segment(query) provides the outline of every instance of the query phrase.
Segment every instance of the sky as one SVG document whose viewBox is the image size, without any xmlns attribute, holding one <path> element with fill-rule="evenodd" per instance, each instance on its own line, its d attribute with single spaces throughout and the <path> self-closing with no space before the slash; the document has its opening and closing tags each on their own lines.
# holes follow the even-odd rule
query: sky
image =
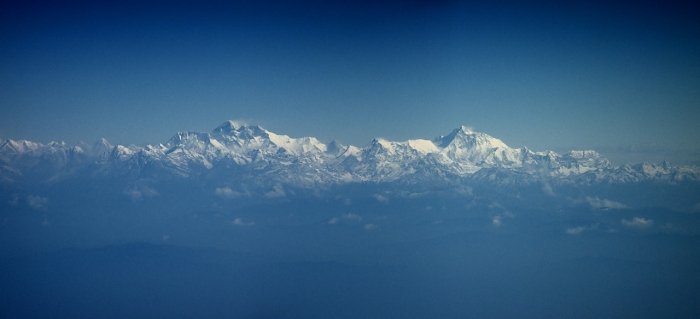
<svg viewBox="0 0 700 319">
<path fill-rule="evenodd" d="M 113 143 L 142 145 L 165 142 L 178 131 L 210 131 L 227 120 L 238 120 L 294 137 L 313 136 L 327 143 L 334 140 L 363 147 L 375 136 L 398 141 L 420 138 L 431 139 L 464 125 L 499 138 L 512 147 L 526 146 L 532 150 L 601 149 L 623 157 L 632 153 L 643 159 L 700 157 L 700 5 L 648 2 L 637 4 L 609 1 L 586 4 L 435 1 L 293 1 L 208 2 L 167 1 L 49 2 L 0 3 L 0 137 L 38 141 L 93 142 L 103 137 Z"/>
</svg>

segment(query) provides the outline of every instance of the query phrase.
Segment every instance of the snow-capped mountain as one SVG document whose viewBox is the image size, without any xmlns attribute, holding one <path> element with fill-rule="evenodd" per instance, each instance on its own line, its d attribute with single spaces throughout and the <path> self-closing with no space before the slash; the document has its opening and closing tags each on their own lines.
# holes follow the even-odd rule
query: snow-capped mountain
<svg viewBox="0 0 700 319">
<path fill-rule="evenodd" d="M 452 184 L 477 181 L 500 185 L 536 183 L 542 181 L 567 184 L 618 183 L 649 181 L 668 183 L 700 180 L 700 170 L 695 167 L 672 166 L 666 163 L 614 166 L 594 151 L 571 151 L 561 155 L 551 151 L 535 152 L 525 148 L 511 148 L 497 138 L 462 127 L 453 130 L 450 134 L 430 140 L 419 139 L 400 142 L 374 139 L 366 147 L 345 146 L 336 141 L 326 144 L 312 137 L 294 138 L 273 133 L 259 126 L 239 124 L 230 120 L 210 132 L 179 132 L 164 144 L 148 145 L 144 147 L 113 145 L 103 139 L 92 145 L 83 143 L 73 146 L 62 143 L 41 144 L 28 141 L 0 140 L 0 181 L 7 185 L 27 183 L 53 183 L 64 179 L 92 177 L 108 178 L 112 177 L 129 178 L 133 181 L 167 179 L 196 179 L 233 187 L 241 191 L 251 187 L 271 187 L 284 184 L 305 187 L 363 182 L 440 183 Z"/>
</svg>

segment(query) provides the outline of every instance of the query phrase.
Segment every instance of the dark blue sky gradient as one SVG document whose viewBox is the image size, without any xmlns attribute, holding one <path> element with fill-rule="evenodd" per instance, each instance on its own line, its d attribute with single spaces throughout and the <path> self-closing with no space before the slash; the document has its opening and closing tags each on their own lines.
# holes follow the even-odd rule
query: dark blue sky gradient
<svg viewBox="0 0 700 319">
<path fill-rule="evenodd" d="M 227 119 L 243 120 L 292 137 L 315 136 L 326 142 L 335 139 L 362 147 L 374 137 L 400 140 L 435 137 L 463 124 L 499 138 L 512 147 L 528 146 L 532 150 L 650 145 L 670 149 L 700 150 L 700 11 L 697 6 L 672 5 L 650 2 L 634 5 L 612 2 L 577 4 L 467 4 L 454 1 L 423 1 L 251 2 L 238 3 L 152 2 L 113 2 L 107 3 L 80 2 L 1 4 L 0 17 L 0 137 L 45 142 L 55 140 L 92 142 L 103 136 L 113 143 L 138 144 L 166 142 L 176 131 L 209 131 Z"/>
</svg>

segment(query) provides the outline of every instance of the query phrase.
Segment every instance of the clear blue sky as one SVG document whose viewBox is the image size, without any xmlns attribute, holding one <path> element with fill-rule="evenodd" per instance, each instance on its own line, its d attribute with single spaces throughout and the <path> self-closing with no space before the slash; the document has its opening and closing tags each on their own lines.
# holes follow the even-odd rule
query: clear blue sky
<svg viewBox="0 0 700 319">
<path fill-rule="evenodd" d="M 0 3 L 0 138 L 27 139 L 42 142 L 54 140 L 92 142 L 103 137 L 116 144 L 142 144 L 164 142 L 178 131 L 209 131 L 228 119 L 243 120 L 292 137 L 310 136 L 362 146 L 375 137 L 399 140 L 436 137 L 464 124 L 499 138 L 513 147 L 527 146 L 534 150 L 650 145 L 673 149 L 700 150 L 700 7 L 649 2 L 632 5 L 607 1 L 596 4 L 517 4 L 504 2 L 486 5 L 465 4 L 455 1 L 338 1 L 331 5 L 321 1 L 286 1 L 227 4 L 223 1 L 200 4 L 193 2 L 129 2 L 52 2 Z"/>
</svg>

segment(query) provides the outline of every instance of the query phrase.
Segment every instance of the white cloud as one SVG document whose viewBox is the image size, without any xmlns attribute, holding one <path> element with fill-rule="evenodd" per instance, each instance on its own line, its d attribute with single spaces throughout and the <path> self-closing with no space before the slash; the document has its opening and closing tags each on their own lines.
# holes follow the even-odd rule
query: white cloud
<svg viewBox="0 0 700 319">
<path fill-rule="evenodd" d="M 566 229 L 566 233 L 570 235 L 578 235 L 585 231 L 590 230 L 597 230 L 600 225 L 599 222 L 598 224 L 594 224 L 587 226 L 581 226 L 577 227 L 569 228 Z"/>
<path fill-rule="evenodd" d="M 580 226 L 566 229 L 567 234 L 572 235 L 578 235 L 585 231 L 590 230 L 597 230 L 599 226 L 599 224 L 593 224 L 589 226 Z"/>
<path fill-rule="evenodd" d="M 273 190 L 264 194 L 265 197 L 271 198 L 275 198 L 287 196 L 284 190 L 281 185 L 275 185 L 274 187 L 273 185 Z"/>
<path fill-rule="evenodd" d="M 141 199 L 142 195 L 140 191 L 134 188 L 130 189 L 128 189 L 123 192 L 123 194 L 128 196 L 133 200 L 131 201 L 136 201 Z"/>
<path fill-rule="evenodd" d="M 501 226 L 504 220 L 508 219 L 515 218 L 514 214 L 506 210 L 503 206 L 496 202 L 495 202 L 489 206 L 490 209 L 499 210 L 503 210 L 503 211 L 494 216 L 492 220 L 492 224 L 497 227 Z"/>
<path fill-rule="evenodd" d="M 652 219 L 647 219 L 639 217 L 635 217 L 630 221 L 624 219 L 620 222 L 625 226 L 633 228 L 647 228 L 652 226 L 654 222 Z"/>
<path fill-rule="evenodd" d="M 599 208 L 618 209 L 622 209 L 627 208 L 627 206 L 621 203 L 606 199 L 601 199 L 597 197 L 593 198 L 594 197 L 586 197 L 586 199 L 590 205 L 594 208 Z"/>
<path fill-rule="evenodd" d="M 497 216 L 493 218 L 492 223 L 494 226 L 499 227 L 502 223 L 502 218 L 501 216 Z"/>
<path fill-rule="evenodd" d="M 470 196 L 472 196 L 474 195 L 473 190 L 473 188 L 469 187 L 461 187 L 455 190 L 455 192 L 459 194 Z"/>
<path fill-rule="evenodd" d="M 373 224 L 366 224 L 364 227 L 365 230 L 372 230 L 377 228 L 377 226 Z"/>
<path fill-rule="evenodd" d="M 247 124 L 249 121 L 242 119 L 237 119 L 235 120 L 230 120 L 231 123 L 236 126 L 242 126 L 247 125 Z"/>
<path fill-rule="evenodd" d="M 141 185 L 143 186 L 135 186 L 131 188 L 124 191 L 123 194 L 128 196 L 135 202 L 140 200 L 145 197 L 152 197 L 160 195 L 157 191 L 147 186 Z"/>
<path fill-rule="evenodd" d="M 358 215 L 351 213 L 346 214 L 348 215 L 343 216 L 343 218 L 351 220 L 355 220 L 359 222 L 360 221 L 362 220 L 362 217 Z"/>
<path fill-rule="evenodd" d="M 373 197 L 378 201 L 382 203 L 386 203 L 390 200 L 388 198 L 379 194 L 374 194 Z"/>
<path fill-rule="evenodd" d="M 556 196 L 556 195 L 553 190 L 551 186 L 548 182 L 544 182 L 543 185 L 542 189 L 545 194 L 551 196 Z"/>
<path fill-rule="evenodd" d="M 335 224 L 339 222 L 339 219 L 337 218 L 334 218 L 330 219 L 327 223 L 331 225 Z"/>
<path fill-rule="evenodd" d="M 586 228 L 582 226 L 578 226 L 580 227 L 569 228 L 566 230 L 567 234 L 572 235 L 578 235 L 583 232 Z"/>
<path fill-rule="evenodd" d="M 505 210 L 505 207 L 503 206 L 499 203 L 494 201 L 495 202 L 493 202 L 488 206 L 490 210 L 491 209 L 496 209 L 496 208 Z"/>
<path fill-rule="evenodd" d="M 48 202 L 48 199 L 43 197 L 31 195 L 27 196 L 27 202 L 30 207 L 36 210 L 46 210 Z"/>
<path fill-rule="evenodd" d="M 242 194 L 236 191 L 235 191 L 228 187 L 223 187 L 225 188 L 217 188 L 215 189 L 215 193 L 216 195 L 226 199 L 234 199 L 239 197 L 243 195 Z"/>
<path fill-rule="evenodd" d="M 236 218 L 235 220 L 231 222 L 234 225 L 247 227 L 252 226 L 256 223 L 253 222 L 245 223 L 239 218 Z"/>
</svg>

